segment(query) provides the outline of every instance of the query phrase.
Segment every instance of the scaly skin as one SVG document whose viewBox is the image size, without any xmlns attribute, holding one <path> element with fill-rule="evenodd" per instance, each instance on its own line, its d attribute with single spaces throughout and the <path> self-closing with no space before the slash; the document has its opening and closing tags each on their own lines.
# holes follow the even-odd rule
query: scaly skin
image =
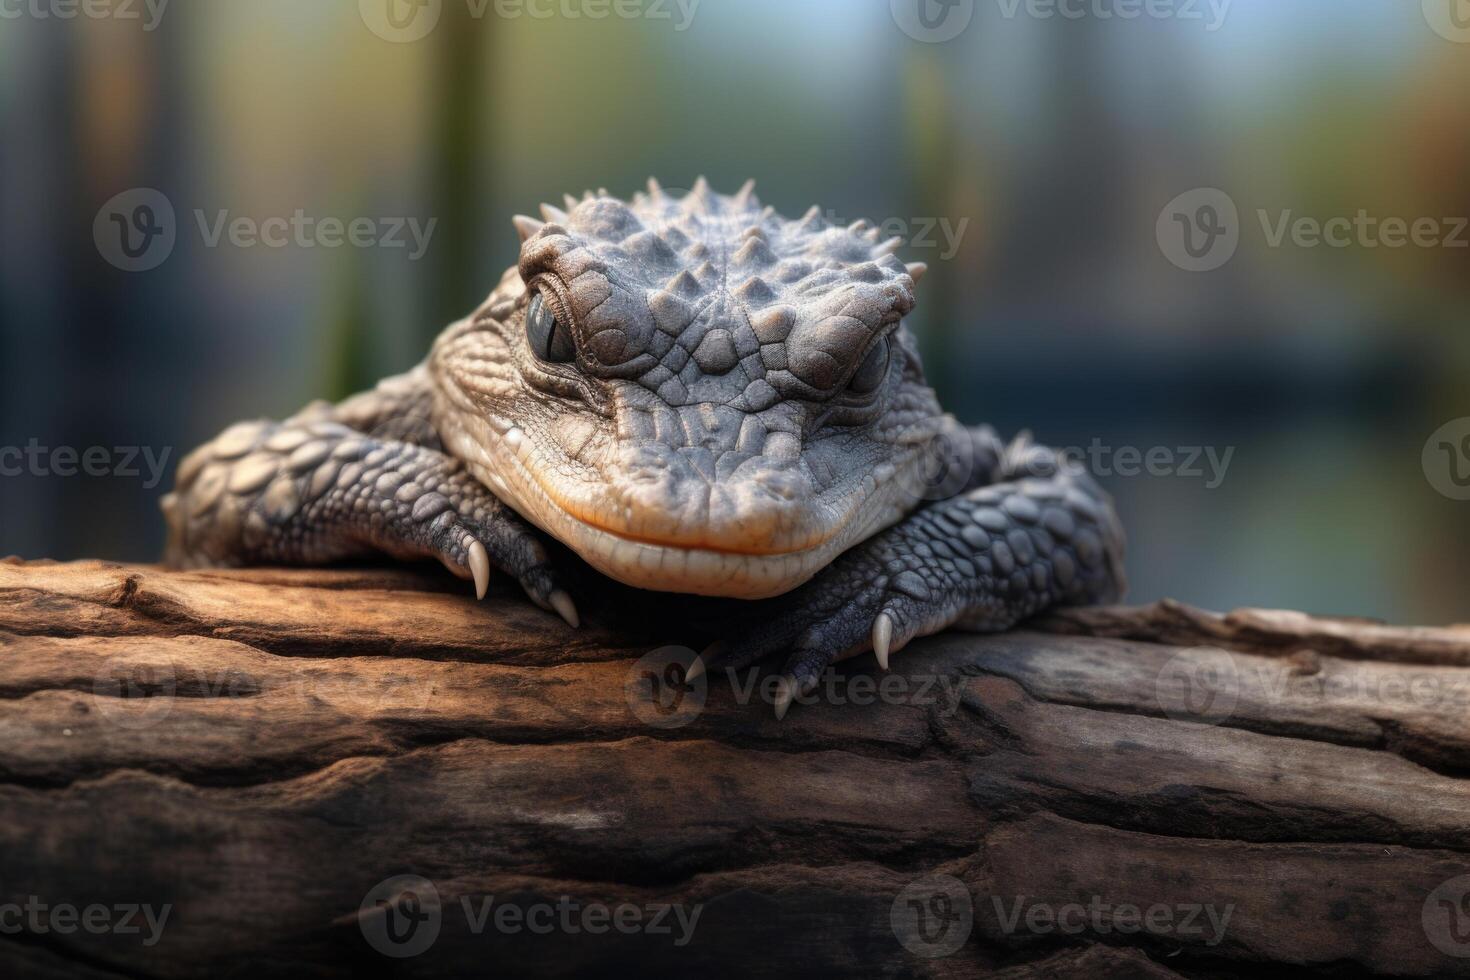
<svg viewBox="0 0 1470 980">
<path fill-rule="evenodd" d="M 882 664 L 910 639 L 951 626 L 999 631 L 1050 605 L 1114 600 L 1123 593 L 1123 536 L 1108 499 L 1085 472 L 1023 438 L 1007 448 L 987 429 L 965 429 L 938 408 L 904 321 L 924 266 L 903 264 L 867 224 L 829 228 L 815 208 L 797 222 L 761 207 L 748 185 L 732 197 L 714 194 L 702 179 L 682 198 L 651 187 L 626 204 L 601 192 L 514 222 L 523 240 L 520 260 L 476 313 L 445 330 L 424 365 L 336 406 L 317 404 L 283 423 L 245 423 L 188 456 L 164 505 L 170 529 L 168 557 L 174 564 L 319 563 L 371 554 L 436 558 L 484 595 L 492 565 L 515 576 L 533 600 L 577 625 L 577 613 L 539 536 L 549 533 L 602 574 L 639 589 L 763 600 L 741 635 L 707 657 L 712 665 L 740 666 L 781 651 L 789 653 L 781 711 L 832 662 L 872 648 Z"/>
</svg>

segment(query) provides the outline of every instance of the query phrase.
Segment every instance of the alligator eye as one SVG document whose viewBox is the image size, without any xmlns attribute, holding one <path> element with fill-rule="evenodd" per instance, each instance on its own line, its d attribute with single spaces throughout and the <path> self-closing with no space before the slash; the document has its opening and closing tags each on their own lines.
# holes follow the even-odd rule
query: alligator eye
<svg viewBox="0 0 1470 980">
<path fill-rule="evenodd" d="M 870 394 L 878 388 L 887 376 L 891 352 L 889 337 L 884 337 L 870 350 L 849 383 L 848 388 L 852 393 L 861 395 Z"/>
<path fill-rule="evenodd" d="M 571 333 L 567 326 L 559 321 L 539 291 L 531 300 L 527 310 L 525 324 L 528 342 L 532 350 L 540 360 L 557 363 L 566 363 L 575 359 L 575 348 Z"/>
</svg>

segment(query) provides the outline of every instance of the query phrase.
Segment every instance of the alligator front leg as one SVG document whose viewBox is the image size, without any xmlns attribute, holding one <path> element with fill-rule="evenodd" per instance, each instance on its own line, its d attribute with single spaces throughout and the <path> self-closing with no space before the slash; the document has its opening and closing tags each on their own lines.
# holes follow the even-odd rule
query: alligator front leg
<svg viewBox="0 0 1470 980">
<path fill-rule="evenodd" d="M 1050 449 L 1032 445 L 1024 438 L 990 452 L 992 483 L 922 508 L 906 519 L 847 552 L 813 580 L 762 610 L 761 624 L 728 643 L 706 652 L 690 673 L 742 668 L 776 653 L 789 653 L 775 707 L 780 718 L 794 698 L 810 690 L 830 664 L 871 649 L 886 670 L 890 654 L 916 638 L 951 626 L 985 632 L 1004 630 L 1050 606 L 1117 601 L 1124 591 L 1123 534 L 1108 497 L 1088 474 Z M 973 434 L 982 447 L 994 438 L 984 429 Z"/>
<path fill-rule="evenodd" d="M 318 564 L 382 553 L 405 559 L 435 558 L 458 577 L 473 581 L 477 596 L 485 596 L 493 566 L 515 577 L 533 601 L 577 626 L 579 619 L 571 598 L 560 586 L 538 532 L 471 477 L 459 461 L 439 452 L 432 434 L 415 434 L 399 415 L 369 427 L 397 437 L 376 437 L 330 419 L 362 412 L 361 396 L 334 409 L 321 406 L 285 423 L 240 423 L 190 455 L 180 466 L 176 487 L 162 502 L 169 527 L 168 562 L 187 567 L 257 563 Z"/>
</svg>

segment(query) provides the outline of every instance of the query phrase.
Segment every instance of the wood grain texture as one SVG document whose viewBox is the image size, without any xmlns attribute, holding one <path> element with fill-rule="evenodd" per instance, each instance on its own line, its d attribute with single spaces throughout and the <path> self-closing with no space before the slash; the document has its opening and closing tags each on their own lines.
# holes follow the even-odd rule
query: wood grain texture
<svg viewBox="0 0 1470 980">
<path fill-rule="evenodd" d="M 642 657 L 661 644 L 688 642 L 672 620 L 636 631 L 593 624 L 576 633 L 507 592 L 476 604 L 458 583 L 427 569 L 259 570 L 175 573 L 146 566 L 0 561 L 0 958 L 8 975 L 110 977 L 254 976 L 273 968 L 301 975 L 793 976 L 1222 977 L 1279 965 L 1322 976 L 1470 974 L 1470 630 L 1409 628 L 1256 609 L 1220 615 L 1177 605 L 1060 611 L 1006 636 L 940 635 L 904 650 L 879 686 L 871 656 L 847 661 L 815 698 L 776 722 L 758 671 L 687 691 L 677 726 L 654 710 Z M 112 928 L 131 905 L 168 915 L 154 934 L 139 910 L 131 933 Z"/>
</svg>

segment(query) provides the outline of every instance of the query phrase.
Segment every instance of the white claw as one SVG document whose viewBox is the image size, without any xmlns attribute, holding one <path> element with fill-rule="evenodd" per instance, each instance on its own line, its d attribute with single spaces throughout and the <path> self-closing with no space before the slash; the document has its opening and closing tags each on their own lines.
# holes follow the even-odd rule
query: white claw
<svg viewBox="0 0 1470 980">
<path fill-rule="evenodd" d="M 687 672 L 685 678 L 686 682 L 691 682 L 706 674 L 708 662 L 725 649 L 727 644 L 725 640 L 716 640 L 708 645 L 699 653 Z"/>
<path fill-rule="evenodd" d="M 468 563 L 473 575 L 477 599 L 483 599 L 487 593 L 489 584 L 491 567 L 487 551 L 482 543 L 476 539 L 472 539 L 468 551 Z"/>
<path fill-rule="evenodd" d="M 580 619 L 574 603 L 569 594 L 559 589 L 552 592 L 548 597 L 548 601 L 554 610 L 574 629 L 578 629 L 580 625 Z"/>
<path fill-rule="evenodd" d="M 906 264 L 906 269 L 916 286 L 921 281 L 928 269 L 928 264 L 921 262 L 915 262 Z"/>
<path fill-rule="evenodd" d="M 795 696 L 795 679 L 787 674 L 779 679 L 774 700 L 775 717 L 779 721 L 783 720 Z"/>
<path fill-rule="evenodd" d="M 886 611 L 878 615 L 873 624 L 872 631 L 872 644 L 875 655 L 882 670 L 889 671 L 889 658 L 893 629 L 893 621 Z"/>
</svg>

